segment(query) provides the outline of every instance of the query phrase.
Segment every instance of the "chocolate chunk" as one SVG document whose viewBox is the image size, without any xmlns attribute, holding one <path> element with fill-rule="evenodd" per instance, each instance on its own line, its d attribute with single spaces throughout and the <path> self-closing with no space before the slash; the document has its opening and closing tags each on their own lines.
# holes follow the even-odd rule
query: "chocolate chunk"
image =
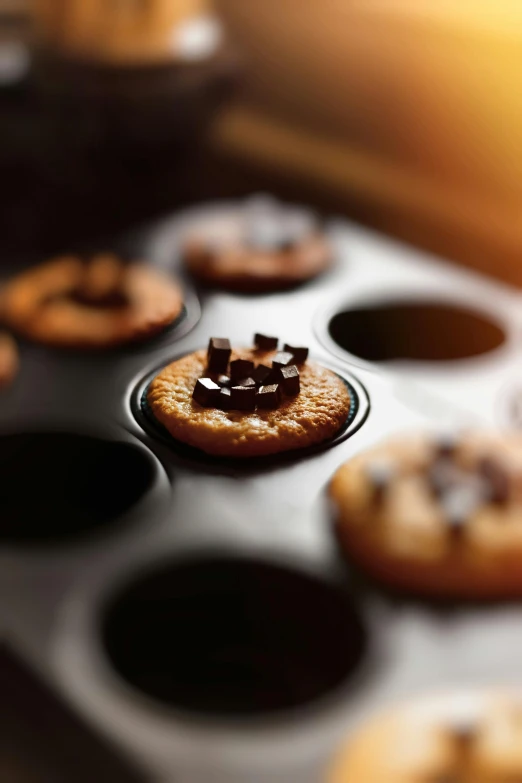
<svg viewBox="0 0 522 783">
<path fill-rule="evenodd" d="M 225 375 L 221 374 L 223 375 L 219 375 L 217 379 L 217 383 L 222 387 L 226 387 L 230 386 L 231 380 L 229 376 Z"/>
<path fill-rule="evenodd" d="M 217 397 L 215 407 L 225 411 L 230 409 L 231 405 L 231 389 L 226 387 L 220 389 L 220 393 Z"/>
<path fill-rule="evenodd" d="M 193 393 L 193 399 L 199 404 L 205 407 L 214 407 L 215 405 L 221 390 L 218 384 L 214 383 L 210 378 L 200 378 L 196 384 Z"/>
<path fill-rule="evenodd" d="M 239 380 L 236 385 L 244 387 L 256 386 L 255 380 L 251 377 L 250 377 Z"/>
<path fill-rule="evenodd" d="M 434 442 L 435 451 L 438 456 L 449 457 L 454 455 L 459 443 L 460 438 L 456 434 L 447 432 L 449 433 L 440 433 L 435 437 Z"/>
<path fill-rule="evenodd" d="M 293 363 L 293 355 L 288 352 L 278 352 L 274 357 L 272 363 L 272 368 L 279 368 L 287 366 Z"/>
<path fill-rule="evenodd" d="M 485 482 L 487 487 L 487 495 L 489 500 L 493 503 L 501 505 L 506 504 L 510 497 L 510 482 L 508 473 L 502 465 L 497 461 L 490 457 L 484 457 L 480 463 L 479 467 L 479 471 Z"/>
<path fill-rule="evenodd" d="M 309 352 L 309 347 L 294 347 L 290 345 L 285 343 L 284 346 L 284 351 L 292 354 L 295 364 L 304 364 L 308 358 Z"/>
<path fill-rule="evenodd" d="M 257 349 L 265 351 L 276 350 L 278 346 L 279 341 L 277 337 L 273 337 L 264 335 L 257 332 L 254 336 L 254 344 Z"/>
<path fill-rule="evenodd" d="M 261 386 L 258 391 L 256 399 L 258 407 L 265 409 L 275 409 L 279 406 L 281 399 L 281 393 L 280 386 L 276 384 Z"/>
<path fill-rule="evenodd" d="M 294 364 L 287 367 L 281 367 L 279 371 L 281 375 L 281 386 L 283 394 L 287 396 L 295 396 L 299 394 L 300 390 L 300 378 L 298 369 Z"/>
<path fill-rule="evenodd" d="M 238 383 L 241 379 L 251 377 L 254 370 L 254 365 L 253 361 L 240 359 L 230 362 L 230 378 L 233 385 L 242 385 Z"/>
<path fill-rule="evenodd" d="M 226 374 L 231 353 L 231 347 L 229 339 L 215 338 L 211 338 L 209 342 L 207 358 L 208 366 L 209 371 L 213 373 Z"/>
<path fill-rule="evenodd" d="M 256 390 L 255 386 L 244 387 L 240 386 L 234 386 L 231 390 L 231 395 L 230 408 L 232 409 L 244 411 L 254 411 L 256 406 Z"/>
<path fill-rule="evenodd" d="M 262 364 L 258 364 L 251 376 L 254 380 L 257 385 L 263 385 L 272 372 L 271 368 L 267 367 L 268 366 Z"/>
</svg>

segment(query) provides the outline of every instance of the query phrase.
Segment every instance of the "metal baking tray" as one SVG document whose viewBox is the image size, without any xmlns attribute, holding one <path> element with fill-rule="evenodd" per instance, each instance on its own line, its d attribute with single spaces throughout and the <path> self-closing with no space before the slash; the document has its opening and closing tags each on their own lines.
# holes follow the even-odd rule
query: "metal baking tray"
<svg viewBox="0 0 522 783">
<path fill-rule="evenodd" d="M 479 606 L 430 604 L 386 593 L 347 567 L 336 549 L 325 487 L 339 464 L 380 439 L 405 430 L 474 424 L 515 425 L 522 373 L 522 304 L 518 292 L 339 219 L 325 223 L 337 253 L 335 267 L 317 281 L 283 294 L 244 296 L 187 288 L 190 317 L 186 325 L 134 350 L 76 354 L 23 343 L 21 374 L 0 402 L 0 462 L 3 478 L 0 502 L 23 521 L 0 531 L 0 629 L 8 645 L 65 705 L 145 779 L 159 783 L 319 783 L 338 741 L 368 714 L 394 699 L 442 686 L 519 681 L 522 617 L 517 604 Z M 228 336 L 234 344 L 247 344 L 256 330 L 310 346 L 312 357 L 340 374 L 357 393 L 358 408 L 344 435 L 316 452 L 253 463 L 230 464 L 177 449 L 143 422 L 138 399 L 151 372 L 179 356 L 206 345 L 210 335 Z M 179 264 L 178 233 L 196 214 L 234 208 L 232 204 L 215 204 L 162 221 L 141 238 L 151 262 L 172 270 Z M 99 780 L 111 780 L 110 765 L 95 774 Z"/>
</svg>

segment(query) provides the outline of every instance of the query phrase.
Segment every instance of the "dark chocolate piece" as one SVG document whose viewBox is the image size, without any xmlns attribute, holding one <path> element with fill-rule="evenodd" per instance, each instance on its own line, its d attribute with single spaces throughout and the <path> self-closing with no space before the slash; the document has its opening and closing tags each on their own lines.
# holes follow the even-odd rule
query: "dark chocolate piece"
<svg viewBox="0 0 522 783">
<path fill-rule="evenodd" d="M 222 387 L 226 387 L 230 386 L 231 380 L 229 376 L 227 375 L 222 374 L 217 377 L 217 383 Z"/>
<path fill-rule="evenodd" d="M 231 353 L 231 347 L 229 339 L 217 338 L 211 338 L 209 342 L 207 358 L 208 366 L 209 371 L 213 373 L 226 374 Z"/>
<path fill-rule="evenodd" d="M 254 370 L 254 361 L 239 359 L 230 362 L 230 378 L 233 385 L 240 385 L 239 382 L 241 379 L 251 377 Z"/>
<path fill-rule="evenodd" d="M 205 407 L 214 407 L 221 390 L 218 384 L 214 383 L 210 378 L 200 378 L 196 384 L 193 393 L 193 399 L 199 404 Z"/>
<path fill-rule="evenodd" d="M 304 364 L 308 358 L 309 352 L 309 347 L 294 347 L 290 345 L 285 343 L 284 346 L 284 351 L 292 354 L 295 364 Z"/>
<path fill-rule="evenodd" d="M 255 380 L 251 377 L 247 377 L 240 380 L 237 384 L 239 386 L 245 387 L 256 386 Z"/>
<path fill-rule="evenodd" d="M 258 364 L 251 376 L 254 380 L 257 385 L 263 385 L 272 372 L 271 368 L 267 367 L 268 366 L 262 364 Z"/>
<path fill-rule="evenodd" d="M 268 336 L 258 333 L 254 334 L 254 344 L 257 349 L 265 351 L 276 350 L 278 346 L 279 341 L 277 337 Z"/>
<path fill-rule="evenodd" d="M 447 432 L 449 433 L 439 433 L 434 440 L 434 446 L 437 456 L 446 457 L 450 457 L 454 455 L 459 444 L 460 438 L 456 434 Z"/>
<path fill-rule="evenodd" d="M 231 405 L 231 389 L 226 387 L 220 389 L 220 393 L 217 397 L 215 407 L 225 411 L 230 409 Z"/>
<path fill-rule="evenodd" d="M 480 463 L 479 468 L 480 474 L 485 482 L 487 487 L 487 494 L 490 502 L 501 505 L 506 504 L 510 497 L 510 482 L 508 473 L 500 463 L 491 457 L 485 457 Z"/>
<path fill-rule="evenodd" d="M 236 386 L 231 388 L 231 395 L 230 408 L 232 409 L 244 411 L 254 411 L 256 406 L 256 390 L 255 386 L 246 387 Z"/>
<path fill-rule="evenodd" d="M 280 385 L 276 384 L 261 386 L 257 392 L 256 402 L 259 408 L 268 409 L 275 409 L 280 405 L 281 395 Z"/>
<path fill-rule="evenodd" d="M 293 355 L 288 352 L 278 352 L 274 357 L 272 363 L 272 368 L 278 368 L 285 367 L 293 363 Z"/>
<path fill-rule="evenodd" d="M 300 390 L 300 378 L 298 369 L 294 364 L 287 367 L 281 367 L 279 371 L 281 375 L 281 388 L 284 395 L 289 396 L 295 396 L 299 394 Z"/>
</svg>

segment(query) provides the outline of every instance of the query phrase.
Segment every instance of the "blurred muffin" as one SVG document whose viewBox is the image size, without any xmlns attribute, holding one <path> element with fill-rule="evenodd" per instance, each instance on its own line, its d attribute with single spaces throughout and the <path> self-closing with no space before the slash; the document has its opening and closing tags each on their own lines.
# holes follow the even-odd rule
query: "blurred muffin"
<svg viewBox="0 0 522 783">
<path fill-rule="evenodd" d="M 522 595 L 522 442 L 520 437 L 477 432 L 452 435 L 406 437 L 385 442 L 359 454 L 338 469 L 330 484 L 330 492 L 337 513 L 336 530 L 339 541 L 346 554 L 374 577 L 388 585 L 417 593 L 441 597 L 478 598 L 514 597 Z"/>
<path fill-rule="evenodd" d="M 257 293 L 284 290 L 313 279 L 331 266 L 333 253 L 329 242 L 312 214 L 304 210 L 280 204 L 272 199 L 258 197 L 247 201 L 242 207 L 196 220 L 185 232 L 182 242 L 182 251 L 185 264 L 192 276 L 204 285 L 240 292 Z"/>
<path fill-rule="evenodd" d="M 53 346 L 76 348 L 109 348 L 152 337 L 176 320 L 183 312 L 183 295 L 178 283 L 152 267 L 139 263 L 124 264 L 113 254 L 99 254 L 91 259 L 84 260 L 75 256 L 59 257 L 20 274 L 5 285 L 3 297 L 3 317 L 6 324 L 16 332 L 29 339 Z"/>
</svg>

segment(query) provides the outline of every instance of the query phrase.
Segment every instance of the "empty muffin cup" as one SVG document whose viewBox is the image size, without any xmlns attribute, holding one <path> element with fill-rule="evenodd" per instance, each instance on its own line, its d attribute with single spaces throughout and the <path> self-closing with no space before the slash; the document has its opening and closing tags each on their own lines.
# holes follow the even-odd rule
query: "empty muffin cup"
<svg viewBox="0 0 522 783">
<path fill-rule="evenodd" d="M 101 530 L 130 515 L 154 487 L 160 468 L 156 458 L 141 444 L 78 433 L 54 431 L 35 431 L 0 435 L 0 470 L 2 477 L 0 492 L 0 545 L 52 544 L 71 541 L 79 537 Z"/>
<path fill-rule="evenodd" d="M 349 353 L 366 361 L 378 363 L 399 360 L 411 362 L 450 362 L 480 356 L 491 352 L 500 347 L 506 340 L 506 334 L 501 324 L 489 313 L 472 308 L 465 304 L 434 299 L 430 300 L 398 299 L 376 301 L 344 307 L 330 317 L 327 324 L 325 340 L 336 354 Z"/>
<path fill-rule="evenodd" d="M 332 692 L 359 672 L 368 650 L 368 638 L 364 622 L 352 597 L 342 588 L 304 571 L 248 557 L 223 555 L 208 556 L 166 561 L 132 579 L 108 601 L 101 620 L 102 646 L 112 666 L 121 677 L 141 693 L 174 709 L 205 716 L 241 717 L 267 715 L 306 705 Z"/>
</svg>

